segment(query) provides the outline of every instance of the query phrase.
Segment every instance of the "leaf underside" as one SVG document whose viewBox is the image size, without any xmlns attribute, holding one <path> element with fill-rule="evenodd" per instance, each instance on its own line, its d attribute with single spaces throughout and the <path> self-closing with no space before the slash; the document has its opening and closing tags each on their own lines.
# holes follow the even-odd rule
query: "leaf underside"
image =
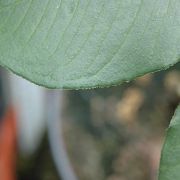
<svg viewBox="0 0 180 180">
<path fill-rule="evenodd" d="M 102 87 L 119 84 L 124 81 L 128 81 L 136 77 L 146 73 L 168 68 L 170 66 L 178 62 L 180 58 L 180 0 L 0 0 L 0 64 L 21 76 L 35 83 L 49 88 L 76 89 Z"/>
<path fill-rule="evenodd" d="M 167 134 L 167 135 L 162 152 L 161 159 L 159 174 L 159 180 L 179 180 L 180 178 L 180 104 L 178 108 L 179 109 L 177 109 L 173 118 L 168 129 Z"/>
</svg>

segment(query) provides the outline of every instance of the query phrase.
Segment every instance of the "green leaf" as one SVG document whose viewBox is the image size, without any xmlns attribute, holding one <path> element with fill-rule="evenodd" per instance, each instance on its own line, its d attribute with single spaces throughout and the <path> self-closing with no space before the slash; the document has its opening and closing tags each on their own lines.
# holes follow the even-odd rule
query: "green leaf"
<svg viewBox="0 0 180 180">
<path fill-rule="evenodd" d="M 173 118 L 168 129 L 167 134 L 167 135 L 162 152 L 161 159 L 159 174 L 159 180 L 179 180 L 180 178 L 180 104 L 178 108 L 179 109 L 177 109 Z"/>
<path fill-rule="evenodd" d="M 124 81 L 128 81 L 143 74 L 167 68 L 179 61 L 180 55 L 180 0 L 0 0 L 0 64 L 29 80 L 41 85 L 52 88 L 67 88 L 65 89 L 82 88 L 102 87 L 119 84 Z"/>
</svg>

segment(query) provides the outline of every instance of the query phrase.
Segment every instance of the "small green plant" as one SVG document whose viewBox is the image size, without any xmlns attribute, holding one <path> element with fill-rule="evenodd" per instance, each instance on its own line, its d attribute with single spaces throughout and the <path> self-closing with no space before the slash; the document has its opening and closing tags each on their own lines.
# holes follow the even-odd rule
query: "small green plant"
<svg viewBox="0 0 180 180">
<path fill-rule="evenodd" d="M 49 88 L 70 89 L 82 89 L 113 86 L 131 80 L 138 76 L 165 69 L 180 61 L 180 0 L 0 0 L 0 65 L 11 70 L 17 74 L 35 83 Z M 162 155 L 159 180 L 176 180 L 180 179 L 180 142 L 179 138 L 180 109 L 178 109 L 168 131 L 167 136 Z"/>
</svg>

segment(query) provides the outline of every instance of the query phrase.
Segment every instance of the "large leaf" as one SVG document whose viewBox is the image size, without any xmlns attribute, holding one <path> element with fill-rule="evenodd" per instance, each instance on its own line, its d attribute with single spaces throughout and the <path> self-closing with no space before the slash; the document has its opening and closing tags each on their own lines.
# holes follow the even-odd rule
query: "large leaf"
<svg viewBox="0 0 180 180">
<path fill-rule="evenodd" d="M 130 80 L 145 73 L 154 71 L 166 68 L 176 63 L 180 56 L 180 0 L 0 0 L 0 64 L 5 67 L 26 78 L 36 83 L 47 87 L 56 88 L 82 88 L 101 87 L 118 84 L 124 81 Z"/>
<path fill-rule="evenodd" d="M 161 159 L 159 175 L 159 180 L 179 180 L 180 178 L 180 104 L 170 124 L 169 128 L 167 132 L 167 136 L 165 142 L 162 152 Z"/>
</svg>

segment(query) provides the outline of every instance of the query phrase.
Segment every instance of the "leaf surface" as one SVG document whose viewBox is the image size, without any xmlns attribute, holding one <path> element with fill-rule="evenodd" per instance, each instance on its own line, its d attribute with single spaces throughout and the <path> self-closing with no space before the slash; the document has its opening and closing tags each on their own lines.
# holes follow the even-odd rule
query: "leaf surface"
<svg viewBox="0 0 180 180">
<path fill-rule="evenodd" d="M 178 108 L 179 109 L 177 109 L 173 118 L 168 129 L 167 134 L 167 135 L 162 152 L 161 159 L 159 174 L 159 180 L 179 180 L 180 178 L 180 104 Z"/>
<path fill-rule="evenodd" d="M 180 57 L 180 0 L 0 0 L 0 64 L 5 67 L 37 84 L 52 88 L 73 89 L 102 87 L 119 84 L 124 81 L 128 81 L 143 74 L 167 68 L 179 61 Z"/>
</svg>

